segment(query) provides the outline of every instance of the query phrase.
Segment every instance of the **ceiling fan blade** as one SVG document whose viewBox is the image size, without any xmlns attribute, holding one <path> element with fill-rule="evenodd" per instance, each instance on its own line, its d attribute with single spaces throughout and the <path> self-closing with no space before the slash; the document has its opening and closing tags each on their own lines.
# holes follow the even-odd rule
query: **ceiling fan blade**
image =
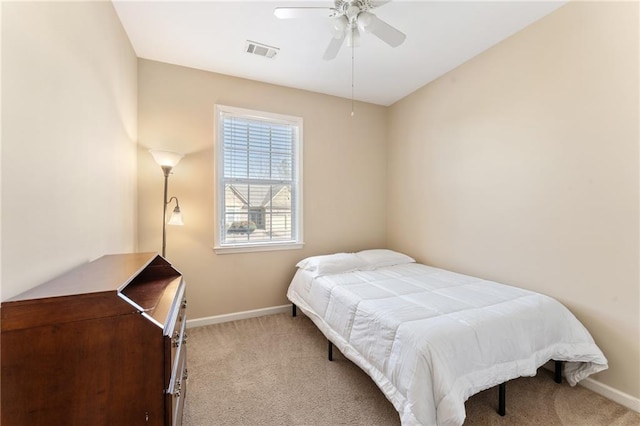
<svg viewBox="0 0 640 426">
<path fill-rule="evenodd" d="M 276 7 L 274 10 L 274 14 L 277 18 L 282 19 L 293 19 L 297 18 L 318 17 L 329 17 L 334 9 L 325 7 Z"/>
<path fill-rule="evenodd" d="M 384 21 L 380 19 L 376 16 L 372 14 L 371 23 L 368 29 L 371 33 L 375 35 L 383 41 L 393 47 L 396 47 L 403 43 L 406 37 L 406 35 Z"/>
<path fill-rule="evenodd" d="M 332 38 L 323 56 L 323 60 L 330 60 L 334 59 L 337 55 L 345 39 L 344 33 L 341 37 L 337 38 Z"/>
</svg>

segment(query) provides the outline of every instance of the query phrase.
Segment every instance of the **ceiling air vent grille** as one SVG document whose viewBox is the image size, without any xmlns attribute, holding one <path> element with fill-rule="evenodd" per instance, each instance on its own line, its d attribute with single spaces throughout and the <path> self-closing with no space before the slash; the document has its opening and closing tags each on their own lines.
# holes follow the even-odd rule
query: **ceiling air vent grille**
<svg viewBox="0 0 640 426">
<path fill-rule="evenodd" d="M 270 59 L 276 56 L 280 49 L 276 47 L 270 46 L 260 43 L 248 40 L 247 41 L 245 47 L 245 52 L 247 53 L 265 57 Z"/>
</svg>

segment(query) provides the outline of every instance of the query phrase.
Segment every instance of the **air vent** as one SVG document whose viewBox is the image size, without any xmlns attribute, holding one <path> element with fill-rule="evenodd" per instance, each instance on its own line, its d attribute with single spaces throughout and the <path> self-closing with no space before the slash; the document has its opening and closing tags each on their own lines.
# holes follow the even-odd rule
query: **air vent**
<svg viewBox="0 0 640 426">
<path fill-rule="evenodd" d="M 260 56 L 266 57 L 271 59 L 276 56 L 280 49 L 275 47 L 252 41 L 247 40 L 245 47 L 245 52 L 250 54 L 254 54 Z"/>
</svg>

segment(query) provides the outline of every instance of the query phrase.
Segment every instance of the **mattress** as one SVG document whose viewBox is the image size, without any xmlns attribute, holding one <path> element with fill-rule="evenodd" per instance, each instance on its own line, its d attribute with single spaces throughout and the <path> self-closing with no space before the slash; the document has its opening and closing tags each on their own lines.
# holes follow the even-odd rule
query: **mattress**
<svg viewBox="0 0 640 426">
<path fill-rule="evenodd" d="M 464 402 L 472 395 L 517 377 L 535 375 L 538 368 L 550 360 L 565 361 L 565 379 L 573 385 L 590 375 L 607 368 L 607 360 L 586 329 L 567 308 L 553 298 L 530 291 L 416 263 L 405 264 L 319 276 L 304 269 L 298 269 L 287 291 L 288 298 L 304 312 L 336 347 L 370 376 L 398 411 L 403 425 L 461 425 L 465 418 Z"/>
</svg>

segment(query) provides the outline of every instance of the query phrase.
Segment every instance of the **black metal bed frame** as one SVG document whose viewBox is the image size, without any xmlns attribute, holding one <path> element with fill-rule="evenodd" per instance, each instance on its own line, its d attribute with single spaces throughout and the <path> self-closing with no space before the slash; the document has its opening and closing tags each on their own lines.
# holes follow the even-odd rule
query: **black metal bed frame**
<svg viewBox="0 0 640 426">
<path fill-rule="evenodd" d="M 505 382 L 498 385 L 498 408 L 497 413 L 501 416 L 505 416 L 506 412 L 506 382 Z M 554 381 L 559 384 L 562 383 L 562 377 L 563 361 L 554 360 Z M 328 360 L 333 362 L 333 343 L 327 338 L 328 346 Z M 297 316 L 297 306 L 294 304 L 292 304 L 292 316 L 295 317 Z"/>
</svg>

